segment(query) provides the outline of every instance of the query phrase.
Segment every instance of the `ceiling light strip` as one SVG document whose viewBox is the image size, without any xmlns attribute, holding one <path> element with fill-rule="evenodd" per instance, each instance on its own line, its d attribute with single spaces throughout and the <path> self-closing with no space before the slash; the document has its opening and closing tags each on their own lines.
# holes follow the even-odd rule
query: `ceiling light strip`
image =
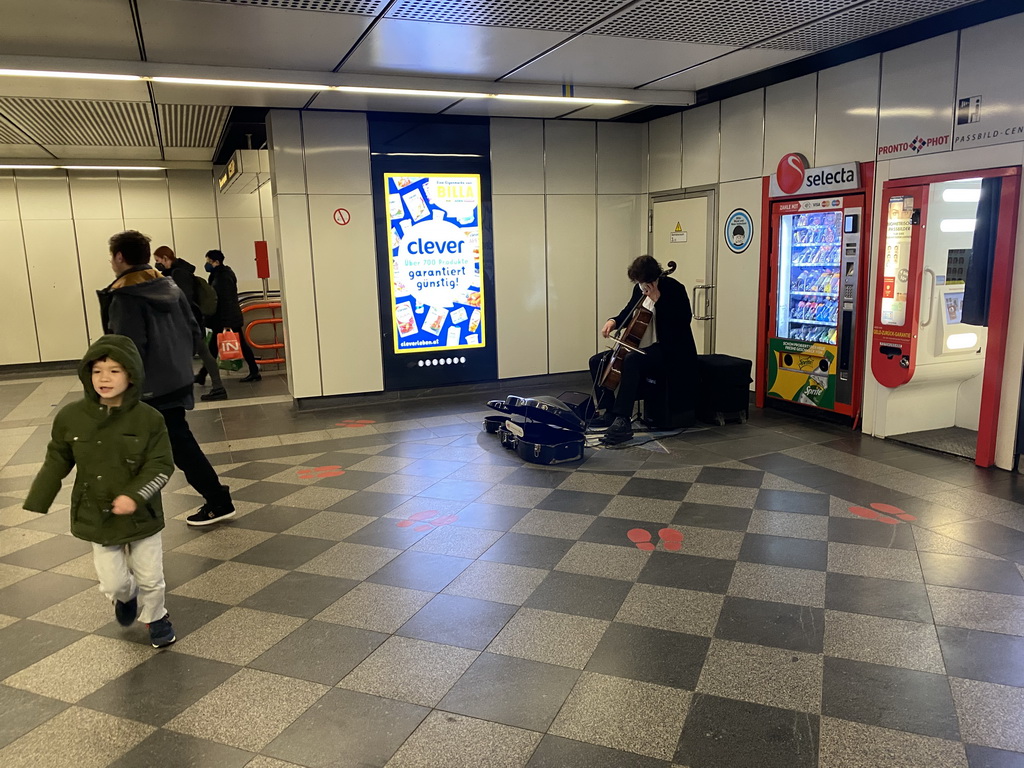
<svg viewBox="0 0 1024 768">
<path fill-rule="evenodd" d="M 169 169 L 165 166 L 125 166 L 103 165 L 60 165 L 38 164 L 0 164 L 0 170 L 96 170 L 119 171 L 162 171 Z"/>
</svg>

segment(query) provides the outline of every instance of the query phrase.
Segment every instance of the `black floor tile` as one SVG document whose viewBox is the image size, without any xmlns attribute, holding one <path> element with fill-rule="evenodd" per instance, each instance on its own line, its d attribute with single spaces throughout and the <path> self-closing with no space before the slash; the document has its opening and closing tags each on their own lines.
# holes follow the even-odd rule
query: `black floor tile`
<svg viewBox="0 0 1024 768">
<path fill-rule="evenodd" d="M 242 464 L 241 465 L 219 473 L 221 477 L 228 478 L 239 478 L 255 480 L 261 480 L 289 469 L 288 465 L 278 463 L 254 461 Z"/>
<path fill-rule="evenodd" d="M 660 552 L 653 552 L 637 580 L 640 583 L 722 594 L 727 592 L 735 566 L 735 561 L 689 555 Z"/>
<path fill-rule="evenodd" d="M 448 461 L 438 457 L 445 455 L 442 450 L 437 456 L 428 459 L 424 458 L 417 460 L 400 470 L 398 474 L 429 477 L 439 479 L 449 477 L 465 466 L 464 462 Z"/>
<path fill-rule="evenodd" d="M 652 540 L 657 543 L 659 530 L 665 527 L 661 524 L 615 517 L 597 517 L 580 537 L 582 541 L 634 548 L 636 546 L 627 536 L 627 532 L 636 528 L 643 528 L 652 534 Z"/>
<path fill-rule="evenodd" d="M 69 705 L 50 698 L 4 685 L 0 685 L 0 710 L 4 715 L 0 720 L 0 749 L 66 709 Z"/>
<path fill-rule="evenodd" d="M 164 576 L 167 593 L 202 574 L 222 564 L 222 560 L 193 555 L 181 552 L 165 551 L 163 557 Z"/>
<path fill-rule="evenodd" d="M 902 524 L 894 525 L 871 520 L 835 517 L 830 517 L 828 521 L 828 541 L 834 542 L 914 551 L 916 546 L 911 526 Z"/>
<path fill-rule="evenodd" d="M 829 497 L 825 494 L 793 491 L 762 489 L 758 494 L 755 504 L 755 508 L 765 510 L 817 515 L 829 515 Z"/>
<path fill-rule="evenodd" d="M 537 508 L 541 509 L 580 514 L 599 515 L 614 497 L 610 495 L 569 490 L 556 489 L 538 503 Z"/>
<path fill-rule="evenodd" d="M 502 655 L 482 653 L 437 706 L 438 709 L 525 729 L 546 732 L 580 676 L 578 670 Z"/>
<path fill-rule="evenodd" d="M 309 619 L 315 616 L 360 583 L 354 580 L 292 571 L 244 600 L 240 605 L 247 608 Z"/>
<path fill-rule="evenodd" d="M 715 632 L 715 637 L 725 639 L 810 653 L 821 653 L 823 648 L 824 626 L 824 610 L 811 607 L 726 596 Z"/>
<path fill-rule="evenodd" d="M 567 469 L 543 469 L 531 467 L 522 467 L 511 473 L 502 480 L 502 484 L 554 489 L 567 479 L 569 473 Z"/>
<path fill-rule="evenodd" d="M 160 729 L 153 733 L 119 759 L 110 764 L 110 768 L 137 768 L 142 765 L 151 768 L 178 768 L 185 765 L 197 768 L 240 768 L 253 759 L 254 754 L 222 744 L 194 737 L 184 734 Z"/>
<path fill-rule="evenodd" d="M 301 487 L 291 484 L 263 481 L 259 481 L 240 489 L 232 490 L 232 499 L 265 504 L 272 504 L 280 499 L 297 491 Z"/>
<path fill-rule="evenodd" d="M 416 543 L 428 533 L 430 529 L 421 531 L 416 529 L 421 526 L 398 527 L 396 518 L 380 517 L 347 537 L 344 542 L 404 550 Z"/>
<path fill-rule="evenodd" d="M 229 610 L 230 605 L 171 594 L 166 594 L 166 607 L 174 626 L 176 637 L 180 640 Z M 113 614 L 111 610 L 111 621 L 97 630 L 95 634 L 127 641 L 148 647 L 150 643 L 148 630 L 145 624 L 137 622 L 126 628 L 119 625 L 113 618 Z"/>
<path fill-rule="evenodd" d="M 479 650 L 485 649 L 517 611 L 516 606 L 459 596 L 438 594 L 397 631 L 397 635 L 443 644 Z"/>
<path fill-rule="evenodd" d="M 926 623 L 932 623 L 932 612 L 926 588 L 923 584 L 837 573 L 828 573 L 826 579 L 825 605 L 827 609 Z"/>
<path fill-rule="evenodd" d="M 914 497 L 904 497 L 898 502 L 897 506 L 916 517 L 915 526 L 934 530 L 950 524 L 973 519 L 970 513 L 959 511 L 934 502 L 930 500 Z"/>
<path fill-rule="evenodd" d="M 59 535 L 19 550 L 0 558 L 0 563 L 44 570 L 49 569 L 92 551 L 92 547 L 90 543 L 71 536 Z"/>
<path fill-rule="evenodd" d="M 810 468 L 816 466 L 783 453 L 767 453 L 769 454 L 760 455 L 745 459 L 744 463 L 768 472 L 781 475 L 781 471 L 786 470 L 798 470 Z"/>
<path fill-rule="evenodd" d="M 1024 549 L 1024 532 L 1020 531 L 983 519 L 973 519 L 968 521 L 961 522 L 938 531 L 940 533 L 995 555 L 1002 555 Z"/>
<path fill-rule="evenodd" d="M 240 670 L 238 666 L 178 653 L 159 653 L 128 672 L 108 683 L 81 701 L 79 705 L 127 719 L 139 721 L 161 727 Z"/>
<path fill-rule="evenodd" d="M 587 671 L 688 690 L 695 690 L 710 644 L 710 638 L 690 635 L 665 630 L 613 622 L 606 631 L 586 667 Z"/>
<path fill-rule="evenodd" d="M 697 477 L 695 482 L 708 484 L 755 488 L 760 488 L 764 475 L 764 471 L 717 467 L 704 467 Z"/>
<path fill-rule="evenodd" d="M 460 511 L 458 520 L 452 524 L 459 526 L 495 530 L 508 531 L 518 523 L 530 510 L 525 508 L 504 506 L 478 502 L 474 502 L 469 504 Z"/>
<path fill-rule="evenodd" d="M 365 659 L 388 638 L 387 634 L 313 620 L 307 622 L 247 665 L 260 670 L 328 685 L 334 686 Z"/>
<path fill-rule="evenodd" d="M 482 560 L 552 570 L 573 545 L 573 541 L 565 539 L 534 535 L 513 533 L 506 534 L 478 558 Z"/>
<path fill-rule="evenodd" d="M 335 688 L 326 694 L 304 713 L 263 750 L 263 754 L 310 768 L 326 768 L 339 765 L 339 756 L 345 756 L 342 765 L 361 766 L 383 766 L 429 713 L 428 708 L 347 690 Z"/>
<path fill-rule="evenodd" d="M 0 647 L 4 648 L 0 656 L 0 681 L 75 642 L 84 636 L 83 632 L 23 619 L 0 630 Z"/>
<path fill-rule="evenodd" d="M 94 586 L 95 581 L 49 572 L 40 572 L 8 586 L 0 590 L 0 614 L 22 618 L 36 614 L 46 608 Z"/>
<path fill-rule="evenodd" d="M 302 536 L 279 534 L 236 556 L 233 560 L 244 563 L 286 570 L 293 570 L 308 562 L 336 544 L 334 541 Z"/>
<path fill-rule="evenodd" d="M 956 677 L 966 678 L 1015 687 L 1024 687 L 1024 638 L 1015 636 L 968 629 L 940 626 L 937 630 L 947 674 Z"/>
<path fill-rule="evenodd" d="M 703 768 L 816 768 L 818 761 L 819 716 L 696 693 L 693 699 L 675 757 L 675 763 Z"/>
<path fill-rule="evenodd" d="M 318 513 L 316 510 L 267 505 L 232 521 L 231 526 L 235 527 L 272 533 L 279 533 L 300 523 Z"/>
<path fill-rule="evenodd" d="M 965 744 L 969 768 L 1024 768 L 1024 753 L 1007 751 L 971 744 Z"/>
<path fill-rule="evenodd" d="M 348 513 L 376 517 L 381 517 L 407 501 L 412 497 L 408 495 L 361 491 L 329 507 L 329 511 Z"/>
<path fill-rule="evenodd" d="M 673 525 L 691 526 L 721 530 L 746 531 L 752 513 L 751 509 L 684 502 L 672 521 Z"/>
<path fill-rule="evenodd" d="M 630 582 L 559 571 L 552 571 L 530 596 L 524 604 L 525 607 L 605 620 L 613 620 L 632 587 Z"/>
<path fill-rule="evenodd" d="M 440 592 L 474 561 L 469 559 L 429 553 L 409 551 L 395 558 L 374 573 L 366 581 L 398 587 L 433 592 Z"/>
<path fill-rule="evenodd" d="M 961 738 L 947 676 L 825 656 L 824 666 L 822 714 L 875 726 L 957 741 Z"/>
<path fill-rule="evenodd" d="M 747 562 L 823 571 L 827 569 L 827 542 L 748 533 L 744 538 L 741 548 L 739 560 Z"/>
<path fill-rule="evenodd" d="M 1013 595 L 1024 595 L 1024 579 L 1019 571 L 1013 564 L 1005 561 L 922 552 L 919 556 L 925 583 L 929 584 Z"/>
<path fill-rule="evenodd" d="M 341 489 L 360 491 L 391 475 L 384 473 L 357 470 L 345 470 L 344 474 L 323 478 L 316 481 L 316 485 L 326 487 Z"/>
<path fill-rule="evenodd" d="M 667 762 L 635 754 L 563 738 L 548 734 L 544 736 L 525 768 L 669 768 Z"/>
<path fill-rule="evenodd" d="M 682 502 L 690 488 L 690 483 L 680 481 L 634 477 L 628 481 L 620 491 L 620 495 Z"/>
<path fill-rule="evenodd" d="M 440 446 L 409 442 L 397 444 L 380 452 L 378 455 L 385 456 L 420 459 L 431 456 L 442 451 L 442 447 Z"/>
</svg>

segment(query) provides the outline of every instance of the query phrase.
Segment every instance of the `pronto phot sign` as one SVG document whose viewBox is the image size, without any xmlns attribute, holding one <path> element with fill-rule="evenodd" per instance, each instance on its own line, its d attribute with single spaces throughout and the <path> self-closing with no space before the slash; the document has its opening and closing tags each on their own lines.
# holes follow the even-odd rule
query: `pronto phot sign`
<svg viewBox="0 0 1024 768">
<path fill-rule="evenodd" d="M 804 157 L 796 153 L 791 153 L 784 156 L 779 162 L 776 173 L 770 176 L 770 197 L 775 198 L 802 195 L 819 195 L 835 192 L 860 189 L 859 163 L 853 162 L 818 168 L 808 168 Z"/>
</svg>

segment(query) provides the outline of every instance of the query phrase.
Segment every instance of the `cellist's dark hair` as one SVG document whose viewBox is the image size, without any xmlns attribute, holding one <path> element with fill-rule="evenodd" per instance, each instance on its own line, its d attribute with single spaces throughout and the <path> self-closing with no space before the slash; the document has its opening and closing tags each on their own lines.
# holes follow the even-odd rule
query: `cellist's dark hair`
<svg viewBox="0 0 1024 768">
<path fill-rule="evenodd" d="M 661 265 L 651 255 L 643 255 L 636 258 L 630 265 L 627 270 L 627 276 L 630 281 L 640 283 L 651 283 L 661 277 L 663 271 Z"/>
</svg>

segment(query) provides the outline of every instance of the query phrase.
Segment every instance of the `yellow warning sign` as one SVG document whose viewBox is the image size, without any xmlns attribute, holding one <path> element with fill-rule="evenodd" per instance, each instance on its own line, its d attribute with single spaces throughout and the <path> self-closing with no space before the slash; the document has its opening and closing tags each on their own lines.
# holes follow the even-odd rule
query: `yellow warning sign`
<svg viewBox="0 0 1024 768">
<path fill-rule="evenodd" d="M 682 222 L 677 221 L 677 223 L 675 227 L 674 232 L 682 232 L 681 223 Z"/>
</svg>

